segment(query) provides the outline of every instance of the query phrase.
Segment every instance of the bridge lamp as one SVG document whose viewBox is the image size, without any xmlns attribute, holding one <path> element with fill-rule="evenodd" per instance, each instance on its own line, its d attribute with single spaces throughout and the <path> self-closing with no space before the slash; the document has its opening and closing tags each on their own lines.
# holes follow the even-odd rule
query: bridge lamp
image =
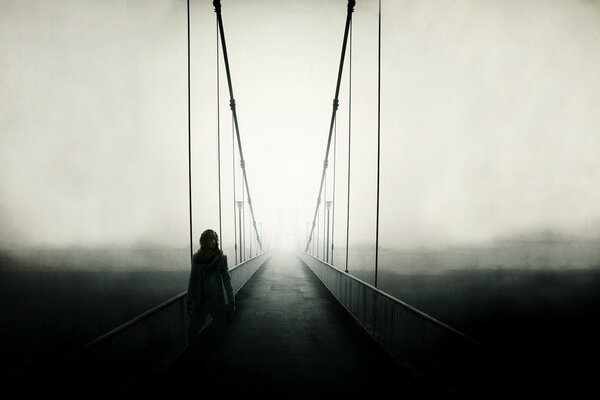
<svg viewBox="0 0 600 400">
<path fill-rule="evenodd" d="M 242 241 L 242 210 L 244 203 L 244 201 L 237 200 L 236 203 L 238 211 L 239 231 L 240 254 L 240 262 L 243 262 L 243 251 L 241 248 L 243 242 Z"/>
<path fill-rule="evenodd" d="M 326 262 L 329 263 L 329 248 L 330 242 L 329 244 L 330 228 L 330 211 L 332 207 L 333 201 L 329 200 L 330 201 L 325 201 L 325 204 L 327 212 L 327 223 L 326 230 L 327 228 L 326 235 Z"/>
</svg>

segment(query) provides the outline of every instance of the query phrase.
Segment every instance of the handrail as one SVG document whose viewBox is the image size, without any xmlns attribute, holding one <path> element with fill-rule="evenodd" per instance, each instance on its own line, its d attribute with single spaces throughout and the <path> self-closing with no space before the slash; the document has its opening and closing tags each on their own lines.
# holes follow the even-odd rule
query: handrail
<svg viewBox="0 0 600 400">
<path fill-rule="evenodd" d="M 110 338 L 134 325 L 141 321 L 146 319 L 155 314 L 166 307 L 179 300 L 187 295 L 187 291 L 186 291 L 156 306 L 134 318 L 106 333 L 88 343 L 83 346 L 84 349 L 88 349 Z"/>
<path fill-rule="evenodd" d="M 410 311 L 415 313 L 427 320 L 459 336 L 460 336 L 478 346 L 484 347 L 484 345 L 467 335 L 438 320 L 422 311 L 385 292 L 362 280 L 322 260 L 315 257 L 308 253 L 305 254 L 339 272 L 351 279 L 365 286 L 383 296 L 399 304 Z"/>
<path fill-rule="evenodd" d="M 409 373 L 449 393 L 477 393 L 480 388 L 479 384 L 489 378 L 488 373 L 489 352 L 487 348 L 472 338 L 398 299 L 351 275 L 303 251 L 299 257 L 324 285 L 339 303 L 365 332 L 403 368 Z"/>
<path fill-rule="evenodd" d="M 186 314 L 186 300 L 187 292 L 183 292 L 136 317 L 86 344 L 76 355 L 77 377 L 78 382 L 105 388 L 110 391 L 115 390 L 119 391 L 123 385 L 130 386 L 153 376 L 172 367 L 188 349 L 190 319 Z M 262 253 L 229 269 L 234 293 L 237 293 L 269 258 L 270 253 Z M 212 319 L 209 315 L 201 326 L 201 332 L 211 325 Z"/>
<path fill-rule="evenodd" d="M 84 349 L 88 349 L 98 344 L 99 343 L 109 339 L 119 333 L 140 322 L 141 321 L 146 319 L 155 314 L 166 307 L 179 300 L 187 295 L 187 290 L 150 309 L 129 321 L 113 329 L 88 343 L 83 346 Z M 246 260 L 242 263 L 236 265 L 229 270 L 231 272 L 233 271 L 242 265 L 254 259 L 263 255 L 264 253 L 259 254 Z M 236 293 L 242 288 L 239 288 L 234 292 Z"/>
</svg>

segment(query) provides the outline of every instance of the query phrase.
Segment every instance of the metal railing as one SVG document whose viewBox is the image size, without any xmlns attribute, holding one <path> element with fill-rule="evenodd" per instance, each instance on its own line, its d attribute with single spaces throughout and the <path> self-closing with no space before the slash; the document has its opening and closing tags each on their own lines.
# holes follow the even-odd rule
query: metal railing
<svg viewBox="0 0 600 400">
<path fill-rule="evenodd" d="M 185 302 L 186 291 L 144 313 L 111 331 L 86 344 L 83 349 L 81 364 L 85 376 L 104 377 L 109 376 L 114 379 L 132 378 L 167 369 L 187 348 L 187 332 L 189 325 Z M 270 254 L 262 253 L 230 269 L 231 280 L 233 289 L 236 294 L 268 258 Z M 202 329 L 204 329 L 212 322 L 209 316 Z"/>
<path fill-rule="evenodd" d="M 307 265 L 366 332 L 400 364 L 414 376 L 441 385 L 446 390 L 452 392 L 470 390 L 482 382 L 486 349 L 471 338 L 407 304 L 344 272 L 306 253 L 301 253 L 300 258 Z"/>
</svg>

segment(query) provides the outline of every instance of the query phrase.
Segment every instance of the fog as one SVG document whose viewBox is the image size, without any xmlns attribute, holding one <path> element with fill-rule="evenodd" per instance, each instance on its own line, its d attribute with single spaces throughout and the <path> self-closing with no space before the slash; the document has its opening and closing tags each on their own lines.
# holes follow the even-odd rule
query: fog
<svg viewBox="0 0 600 400">
<path fill-rule="evenodd" d="M 600 113 L 596 112 L 600 99 L 600 3 L 595 1 L 434 1 L 382 1 L 381 186 L 380 245 L 388 250 L 470 245 L 543 232 L 596 239 L 600 236 Z M 186 247 L 188 242 L 187 79 L 186 2 L 181 0 L 143 1 L 2 1 L 0 10 L 0 246 L 147 246 Z M 223 19 L 250 188 L 258 224 L 262 224 L 266 246 L 289 249 L 304 248 L 307 224 L 312 220 L 326 144 L 346 13 L 346 1 L 230 1 L 223 1 Z M 359 1 L 353 15 L 350 246 L 372 246 L 375 238 L 377 127 L 377 1 Z M 191 59 L 194 243 L 205 228 L 219 229 L 217 157 L 216 24 L 212 1 L 191 1 Z M 220 61 L 220 105 L 222 193 L 222 238 L 225 248 L 231 248 L 234 236 L 231 121 L 224 66 Z M 337 123 L 335 245 L 345 247 L 348 139 L 348 63 L 346 59 Z M 327 199 L 333 199 L 334 162 L 331 152 Z M 240 176 L 237 168 L 237 194 L 241 200 Z"/>
</svg>

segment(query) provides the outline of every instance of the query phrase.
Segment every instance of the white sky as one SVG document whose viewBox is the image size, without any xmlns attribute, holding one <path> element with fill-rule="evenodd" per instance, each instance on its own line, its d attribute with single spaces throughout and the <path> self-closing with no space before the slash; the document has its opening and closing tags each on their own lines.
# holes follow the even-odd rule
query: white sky
<svg viewBox="0 0 600 400">
<path fill-rule="evenodd" d="M 469 243 L 539 229 L 597 234 L 600 218 L 600 74 L 600 3 L 595 1 L 382 1 L 382 106 L 381 245 L 389 247 L 431 246 L 437 244 Z M 0 1 L 0 242 L 4 244 L 68 245 L 159 243 L 182 247 L 188 242 L 187 158 L 187 48 L 185 0 Z M 223 16 L 242 138 L 257 219 L 263 223 L 268 242 L 287 247 L 301 243 L 313 214 L 327 137 L 346 12 L 346 1 L 258 1 L 223 0 Z M 371 243 L 374 239 L 377 107 L 377 1 L 358 1 L 353 18 L 353 81 L 351 242 Z M 192 105 L 194 201 L 194 238 L 208 227 L 218 229 L 216 126 L 216 25 L 212 1 L 192 1 Z M 342 247 L 345 228 L 348 103 L 347 63 L 340 97 L 336 174 L 336 244 Z M 226 79 L 221 65 L 221 106 L 223 194 L 223 239 L 227 247 L 233 242 L 231 131 Z M 332 161 L 327 183 L 331 198 Z"/>
</svg>

